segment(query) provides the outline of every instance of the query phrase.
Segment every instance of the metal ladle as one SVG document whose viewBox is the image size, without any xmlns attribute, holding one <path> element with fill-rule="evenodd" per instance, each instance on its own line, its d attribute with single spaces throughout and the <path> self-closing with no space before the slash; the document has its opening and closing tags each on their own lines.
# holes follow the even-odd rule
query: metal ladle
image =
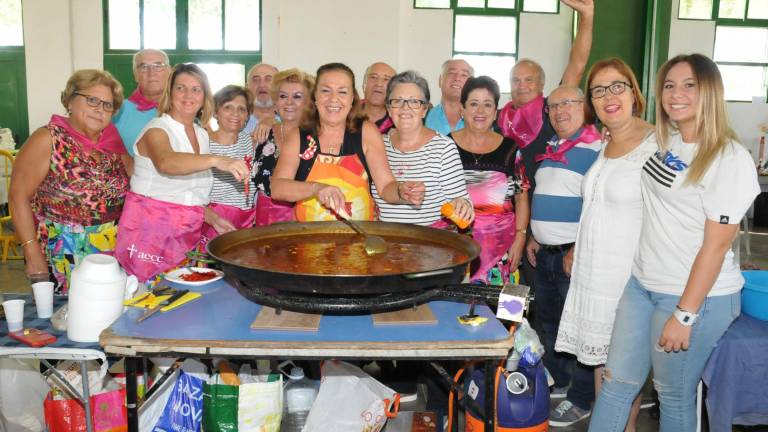
<svg viewBox="0 0 768 432">
<path fill-rule="evenodd" d="M 341 208 L 335 212 L 340 216 L 342 221 L 348 225 L 359 234 L 365 237 L 364 246 L 367 256 L 386 253 L 388 249 L 388 245 L 382 237 L 365 232 L 359 225 L 350 219 L 351 217 L 345 209 Z"/>
</svg>

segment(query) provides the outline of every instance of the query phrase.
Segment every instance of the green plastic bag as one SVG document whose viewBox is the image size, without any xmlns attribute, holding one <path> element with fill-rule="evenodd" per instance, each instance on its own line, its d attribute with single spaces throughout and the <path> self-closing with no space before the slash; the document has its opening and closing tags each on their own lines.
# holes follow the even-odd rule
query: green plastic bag
<svg viewBox="0 0 768 432">
<path fill-rule="evenodd" d="M 238 429 L 238 386 L 234 386 L 221 384 L 209 384 L 205 383 L 203 390 L 203 429 L 207 432 L 236 432 Z"/>
</svg>

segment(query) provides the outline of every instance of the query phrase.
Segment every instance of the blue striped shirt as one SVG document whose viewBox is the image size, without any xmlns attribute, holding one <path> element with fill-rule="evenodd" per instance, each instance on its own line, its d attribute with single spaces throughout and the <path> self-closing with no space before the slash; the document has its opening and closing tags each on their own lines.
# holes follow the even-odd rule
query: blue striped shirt
<svg viewBox="0 0 768 432">
<path fill-rule="evenodd" d="M 567 163 L 545 158 L 541 163 L 535 176 L 537 186 L 534 191 L 531 212 L 531 227 L 534 237 L 539 244 L 557 245 L 575 242 L 582 206 L 582 181 L 586 173 L 595 161 L 602 147 L 601 139 L 593 142 L 582 142 L 577 144 L 565 153 Z M 565 140 L 559 139 L 555 135 L 549 145 L 559 145 Z M 583 128 L 572 139 L 583 133 Z"/>
</svg>

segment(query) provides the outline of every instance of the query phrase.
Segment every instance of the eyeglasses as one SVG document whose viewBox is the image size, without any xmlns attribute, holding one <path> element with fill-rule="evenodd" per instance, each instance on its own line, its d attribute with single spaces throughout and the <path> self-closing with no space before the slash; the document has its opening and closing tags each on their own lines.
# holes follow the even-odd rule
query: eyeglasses
<svg viewBox="0 0 768 432">
<path fill-rule="evenodd" d="M 607 86 L 596 86 L 589 89 L 590 95 L 592 99 L 597 99 L 605 97 L 607 91 L 609 91 L 615 95 L 619 95 L 625 92 L 627 88 L 633 88 L 633 86 L 629 83 L 621 81 L 617 81 Z"/>
<path fill-rule="evenodd" d="M 416 99 L 405 99 L 399 98 L 397 99 L 390 99 L 387 104 L 390 108 L 402 108 L 406 105 L 413 110 L 417 110 L 426 105 L 428 101 Z"/>
<path fill-rule="evenodd" d="M 105 101 L 97 97 L 84 94 L 76 92 L 72 93 L 75 95 L 84 97 L 88 105 L 95 108 L 99 107 L 100 105 L 103 106 L 103 110 L 107 112 L 113 112 L 115 107 L 113 102 Z"/>
<path fill-rule="evenodd" d="M 158 72 L 168 67 L 168 65 L 164 63 L 142 63 L 137 66 L 137 70 L 142 71 L 140 72 L 146 73 L 150 71 Z"/>
<path fill-rule="evenodd" d="M 569 110 L 577 104 L 583 103 L 583 100 L 566 99 L 559 102 L 549 103 L 547 105 L 547 111 Z"/>
</svg>

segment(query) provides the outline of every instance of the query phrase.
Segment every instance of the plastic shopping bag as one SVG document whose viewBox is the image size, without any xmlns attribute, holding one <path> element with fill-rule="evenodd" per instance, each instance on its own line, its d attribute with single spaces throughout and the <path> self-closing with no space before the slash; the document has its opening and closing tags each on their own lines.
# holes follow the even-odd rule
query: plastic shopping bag
<svg viewBox="0 0 768 432">
<path fill-rule="evenodd" d="M 320 389 L 317 397 L 308 416 L 304 430 L 315 432 L 357 431 L 380 432 L 386 422 L 387 418 L 395 417 L 399 408 L 399 402 L 400 396 L 393 390 L 374 379 L 357 367 L 345 362 L 325 361 L 322 367 L 322 377 Z"/>
<path fill-rule="evenodd" d="M 139 431 L 151 431 L 158 422 L 164 411 L 164 409 L 174 389 L 176 381 L 181 371 L 176 368 L 165 381 L 159 384 L 154 384 L 160 386 L 139 406 Z"/>
<path fill-rule="evenodd" d="M 39 360 L 3 358 L 0 361 L 0 431 L 15 432 L 37 431 L 42 430 L 44 425 L 43 402 L 49 390 L 49 387 L 39 372 Z"/>
<path fill-rule="evenodd" d="M 282 374 L 278 380 L 270 382 L 257 382 L 239 385 L 238 411 L 237 415 L 238 423 L 238 431 L 243 432 L 279 432 L 281 423 L 283 407 L 283 387 Z"/>
<path fill-rule="evenodd" d="M 233 432 L 238 430 L 238 386 L 227 385 L 215 383 L 211 384 L 205 383 L 203 389 L 203 429 L 207 432 Z M 220 377 L 217 373 L 216 378 Z"/>
<path fill-rule="evenodd" d="M 90 397 L 91 415 L 94 431 L 101 432 L 127 432 L 127 411 L 124 403 L 126 395 L 125 388 L 104 392 Z M 50 392 L 43 404 L 45 415 L 46 426 L 50 432 L 65 432 L 86 431 L 86 424 L 84 407 L 79 400 L 70 398 L 55 400 Z"/>
<path fill-rule="evenodd" d="M 186 373 L 182 370 L 179 375 L 167 403 L 159 420 L 152 430 L 154 432 L 197 432 L 201 430 L 203 405 L 203 380 Z"/>
</svg>

